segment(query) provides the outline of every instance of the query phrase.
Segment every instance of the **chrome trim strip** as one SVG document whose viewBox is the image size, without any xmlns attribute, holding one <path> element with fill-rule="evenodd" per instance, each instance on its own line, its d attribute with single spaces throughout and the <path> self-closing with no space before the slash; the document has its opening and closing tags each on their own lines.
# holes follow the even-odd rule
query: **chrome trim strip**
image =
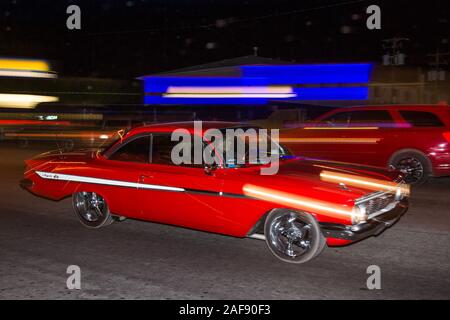
<svg viewBox="0 0 450 320">
<path fill-rule="evenodd" d="M 45 172 L 39 171 L 35 171 L 41 178 L 51 180 L 57 180 L 75 182 L 80 182 L 96 184 L 105 185 L 136 188 L 143 189 L 161 190 L 166 191 L 183 192 L 186 190 L 183 188 L 173 187 L 158 185 L 146 184 L 129 182 L 125 181 L 96 178 L 82 176 L 63 174 Z"/>
<path fill-rule="evenodd" d="M 96 184 L 114 186 L 136 188 L 136 189 L 159 190 L 163 191 L 182 192 L 193 194 L 212 196 L 216 196 L 238 198 L 245 198 L 252 199 L 242 194 L 236 194 L 205 190 L 191 189 L 159 185 L 140 183 L 136 183 L 119 180 L 115 180 L 74 175 L 53 173 L 49 172 L 35 171 L 41 178 L 49 180 L 54 180 L 74 182 L 79 182 Z"/>
</svg>

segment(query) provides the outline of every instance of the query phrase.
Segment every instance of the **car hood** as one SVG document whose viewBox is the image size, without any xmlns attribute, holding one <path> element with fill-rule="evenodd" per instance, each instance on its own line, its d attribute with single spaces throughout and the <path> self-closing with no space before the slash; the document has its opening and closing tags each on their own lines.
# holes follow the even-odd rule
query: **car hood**
<svg viewBox="0 0 450 320">
<path fill-rule="evenodd" d="M 381 180 L 399 182 L 403 180 L 403 176 L 401 172 L 397 170 L 390 170 L 378 167 L 342 162 L 329 161 L 317 159 L 305 158 L 295 158 L 280 162 L 280 167 L 279 174 L 291 175 L 309 173 L 309 174 L 318 175 L 323 171 L 330 171 L 353 175 L 358 175 L 370 178 L 379 179 Z"/>
<path fill-rule="evenodd" d="M 390 171 L 380 168 L 344 163 L 325 161 L 314 159 L 294 158 L 280 161 L 278 173 L 274 175 L 261 175 L 260 167 L 237 169 L 233 172 L 238 176 L 234 179 L 243 179 L 245 185 L 252 185 L 258 187 L 264 187 L 270 190 L 285 192 L 291 194 L 298 195 L 312 199 L 329 201 L 337 204 L 346 205 L 352 205 L 358 199 L 372 193 L 379 191 L 387 191 L 381 187 L 378 189 L 372 185 L 368 187 L 364 185 L 365 181 L 378 182 L 382 187 L 384 184 L 391 185 L 402 183 L 402 175 L 396 171 Z M 328 179 L 322 175 L 325 173 L 335 178 L 333 179 Z M 364 182 L 355 184 L 351 183 L 354 179 Z M 351 179 L 349 181 L 338 179 L 344 177 Z"/>
</svg>

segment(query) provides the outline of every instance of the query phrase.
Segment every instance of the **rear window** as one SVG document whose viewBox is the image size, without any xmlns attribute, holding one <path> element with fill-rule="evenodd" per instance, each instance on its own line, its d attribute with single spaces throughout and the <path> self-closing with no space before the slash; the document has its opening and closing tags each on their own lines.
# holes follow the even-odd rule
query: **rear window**
<svg viewBox="0 0 450 320">
<path fill-rule="evenodd" d="M 420 111 L 399 111 L 401 115 L 405 120 L 406 121 L 414 127 L 443 127 L 444 125 L 442 121 L 440 120 L 438 116 L 430 112 Z"/>
</svg>

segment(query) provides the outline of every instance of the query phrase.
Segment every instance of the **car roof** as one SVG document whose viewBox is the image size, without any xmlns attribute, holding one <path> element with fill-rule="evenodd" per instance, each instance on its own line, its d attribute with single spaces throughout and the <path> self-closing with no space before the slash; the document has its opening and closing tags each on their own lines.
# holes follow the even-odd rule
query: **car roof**
<svg viewBox="0 0 450 320">
<path fill-rule="evenodd" d="M 142 126 L 131 129 L 128 135 L 132 135 L 141 133 L 152 132 L 171 132 L 178 129 L 185 129 L 190 132 L 194 132 L 194 121 L 186 121 L 184 122 L 175 122 L 161 123 Z M 213 121 L 199 121 L 202 126 L 202 132 L 203 132 L 209 129 L 222 129 L 229 128 L 246 127 L 251 126 L 248 124 L 237 122 Z"/>
</svg>

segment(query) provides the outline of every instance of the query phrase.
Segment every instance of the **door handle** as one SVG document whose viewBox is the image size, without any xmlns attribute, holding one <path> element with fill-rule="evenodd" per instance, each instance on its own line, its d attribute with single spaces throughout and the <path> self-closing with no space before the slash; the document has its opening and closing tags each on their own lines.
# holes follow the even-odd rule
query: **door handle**
<svg viewBox="0 0 450 320">
<path fill-rule="evenodd" d="M 140 182 L 144 182 L 146 178 L 147 179 L 153 178 L 153 175 L 142 174 L 144 175 L 140 175 L 139 180 Z"/>
</svg>

